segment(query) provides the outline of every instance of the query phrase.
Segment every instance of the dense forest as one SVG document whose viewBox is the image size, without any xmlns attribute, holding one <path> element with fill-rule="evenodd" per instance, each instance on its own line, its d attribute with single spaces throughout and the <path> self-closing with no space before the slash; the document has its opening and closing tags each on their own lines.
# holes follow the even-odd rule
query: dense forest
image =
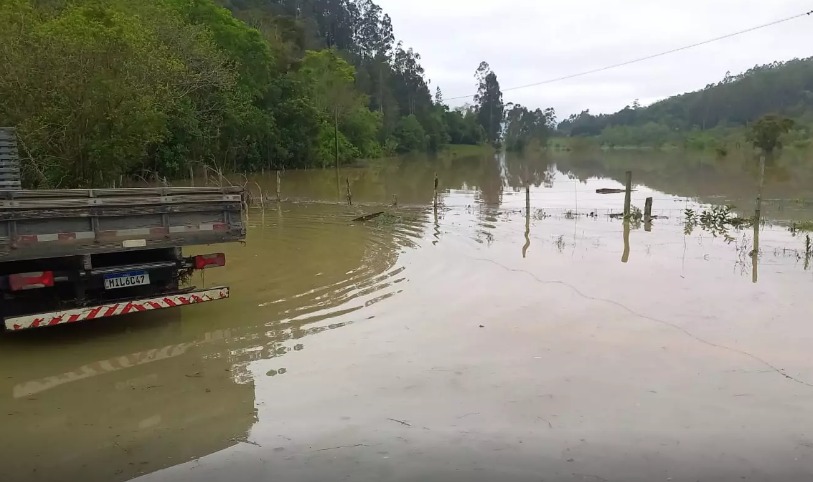
<svg viewBox="0 0 813 482">
<path fill-rule="evenodd" d="M 420 62 L 420 55 L 396 40 L 391 20 L 372 0 L 156 0 L 147 2 L 126 0 L 3 0 L 0 4 L 0 99 L 0 125 L 17 126 L 27 187 L 109 186 L 115 179 L 186 176 L 191 168 L 246 172 L 267 169 L 333 166 L 336 156 L 342 162 L 412 151 L 435 151 L 445 144 L 480 144 L 497 138 L 502 112 L 491 112 L 484 118 L 478 105 L 449 110 L 439 87 L 433 93 Z"/>
<path fill-rule="evenodd" d="M 673 145 L 725 149 L 727 144 L 745 142 L 744 126 L 771 112 L 796 120 L 783 145 L 809 145 L 813 113 L 813 58 L 757 67 L 696 92 L 676 96 L 643 108 L 637 102 L 611 115 L 593 115 L 587 110 L 558 123 L 554 109 L 533 109 L 504 101 L 497 75 L 485 61 L 473 72 L 476 92 L 472 104 L 450 110 L 439 87 L 431 85 L 417 52 L 397 41 L 389 15 L 370 0 L 5 0 L 0 5 L 0 125 L 17 127 L 26 187 L 109 186 L 118 179 L 187 177 L 191 169 L 236 172 L 330 166 L 409 152 L 434 152 L 449 144 L 490 144 L 519 152 L 530 146 L 545 147 L 552 136 L 590 137 L 607 146 Z"/>
<path fill-rule="evenodd" d="M 672 144 L 695 148 L 715 147 L 724 150 L 726 142 L 740 142 L 745 126 L 768 114 L 778 114 L 796 120 L 796 129 L 788 135 L 791 141 L 800 146 L 809 145 L 813 112 L 813 57 L 757 66 L 739 75 L 726 74 L 720 82 L 708 85 L 702 90 L 675 96 L 645 107 L 636 102 L 615 113 L 594 115 L 587 110 L 569 117 L 558 125 L 558 134 L 577 137 L 594 137 L 607 146 L 637 146 L 644 145 L 656 147 Z"/>
</svg>

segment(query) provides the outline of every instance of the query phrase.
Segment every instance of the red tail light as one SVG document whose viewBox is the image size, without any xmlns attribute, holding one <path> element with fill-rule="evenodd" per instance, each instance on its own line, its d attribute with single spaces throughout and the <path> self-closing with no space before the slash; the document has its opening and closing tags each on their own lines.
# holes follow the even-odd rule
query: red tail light
<svg viewBox="0 0 813 482">
<path fill-rule="evenodd" d="M 226 262 L 225 258 L 225 254 L 221 253 L 215 253 L 217 254 L 212 254 L 195 256 L 194 261 L 195 269 L 204 269 L 216 267 L 220 267 L 225 266 Z"/>
<path fill-rule="evenodd" d="M 16 291 L 50 287 L 54 287 L 54 279 L 53 272 L 49 271 L 37 272 L 9 275 L 10 290 Z"/>
</svg>

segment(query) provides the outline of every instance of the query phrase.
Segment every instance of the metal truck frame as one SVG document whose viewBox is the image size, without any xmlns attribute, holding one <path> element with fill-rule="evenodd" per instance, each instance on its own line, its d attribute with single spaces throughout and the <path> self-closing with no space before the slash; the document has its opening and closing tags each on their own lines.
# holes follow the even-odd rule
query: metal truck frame
<svg viewBox="0 0 813 482">
<path fill-rule="evenodd" d="M 58 190 L 25 190 L 17 188 L 16 144 L 8 129 L 0 129 L 0 306 L 2 330 L 16 331 L 220 300 L 230 297 L 228 286 L 203 289 L 183 287 L 193 271 L 226 265 L 222 252 L 184 258 L 181 247 L 244 241 L 246 232 L 242 220 L 244 191 L 242 187 L 178 187 Z"/>
</svg>

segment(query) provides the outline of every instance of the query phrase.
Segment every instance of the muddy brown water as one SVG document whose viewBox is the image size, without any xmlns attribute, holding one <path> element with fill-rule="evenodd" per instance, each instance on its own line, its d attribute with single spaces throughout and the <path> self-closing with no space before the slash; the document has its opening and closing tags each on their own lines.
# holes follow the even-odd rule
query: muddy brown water
<svg viewBox="0 0 813 482">
<path fill-rule="evenodd" d="M 558 154 L 549 160 L 479 157 L 390 161 L 342 172 L 351 182 L 355 206 L 338 204 L 333 171 L 285 172 L 281 205 L 270 201 L 248 213 L 248 243 L 224 247 L 229 265 L 193 279 L 197 286 L 231 285 L 233 298 L 225 302 L 0 337 L 0 455 L 3 481 L 128 481 L 504 480 L 508 481 L 813 480 L 813 325 L 811 319 L 813 277 L 802 233 L 790 233 L 792 223 L 812 218 L 813 174 L 806 174 L 804 159 L 790 157 L 767 166 L 765 217 L 755 271 L 752 228 L 715 234 L 701 226 L 687 232 L 684 213 L 731 203 L 738 214 L 752 216 L 757 185 L 753 163 L 641 153 L 585 156 Z M 643 223 L 630 226 L 626 248 L 624 222 L 608 216 L 623 209 L 623 195 L 598 195 L 595 189 L 620 187 L 626 170 L 634 171 L 633 205 L 643 208 L 645 197 L 653 197 L 656 218 L 648 232 Z M 252 188 L 274 197 L 275 177 L 253 178 Z M 431 208 L 434 173 L 440 178 L 440 208 Z M 380 210 L 387 214 L 364 224 L 351 219 Z"/>
</svg>

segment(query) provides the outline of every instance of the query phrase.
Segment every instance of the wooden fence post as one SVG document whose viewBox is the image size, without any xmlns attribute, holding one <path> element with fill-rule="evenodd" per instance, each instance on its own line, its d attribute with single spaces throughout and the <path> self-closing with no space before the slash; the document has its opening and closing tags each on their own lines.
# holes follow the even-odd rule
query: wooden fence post
<svg viewBox="0 0 813 482">
<path fill-rule="evenodd" d="M 629 217 L 631 210 L 631 199 L 632 177 L 632 172 L 627 170 L 626 175 L 625 203 L 624 206 L 624 216 Z"/>
<path fill-rule="evenodd" d="M 276 194 L 277 202 L 280 203 L 281 201 L 281 177 L 280 172 L 278 169 L 276 172 Z"/>
<path fill-rule="evenodd" d="M 352 194 L 349 179 L 347 176 L 346 181 L 347 199 L 348 205 L 352 205 Z"/>
<path fill-rule="evenodd" d="M 766 160 L 764 155 L 760 156 L 759 175 L 759 187 L 758 194 L 756 202 L 756 211 L 755 216 L 757 219 L 761 219 L 761 213 L 762 201 L 764 186 L 765 168 L 765 164 Z"/>
</svg>

